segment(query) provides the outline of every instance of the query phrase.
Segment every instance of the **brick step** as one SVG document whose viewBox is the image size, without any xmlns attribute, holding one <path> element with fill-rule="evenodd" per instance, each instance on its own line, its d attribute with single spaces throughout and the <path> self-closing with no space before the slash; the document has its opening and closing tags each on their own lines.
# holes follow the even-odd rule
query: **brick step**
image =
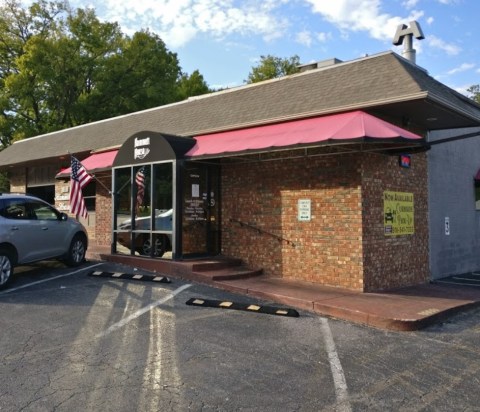
<svg viewBox="0 0 480 412">
<path fill-rule="evenodd" d="M 229 269 L 229 268 L 241 266 L 243 262 L 241 259 L 233 258 L 213 258 L 215 259 L 202 260 L 198 260 L 191 263 L 191 271 L 194 272 L 214 271 L 216 270 Z M 188 265 L 186 261 L 184 262 Z"/>
<path fill-rule="evenodd" d="M 262 275 L 263 273 L 263 269 L 252 269 L 242 265 L 236 266 L 227 268 L 207 270 L 195 271 L 191 273 L 196 276 L 208 279 L 212 281 L 234 280 L 239 279 L 245 279 Z"/>
</svg>

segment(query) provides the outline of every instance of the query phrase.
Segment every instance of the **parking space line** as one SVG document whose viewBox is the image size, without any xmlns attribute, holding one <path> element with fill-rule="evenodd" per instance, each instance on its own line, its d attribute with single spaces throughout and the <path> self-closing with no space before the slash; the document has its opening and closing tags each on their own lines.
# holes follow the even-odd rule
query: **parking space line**
<svg viewBox="0 0 480 412">
<path fill-rule="evenodd" d="M 334 410 L 341 412 L 351 412 L 352 409 L 348 397 L 348 390 L 343 370 L 336 349 L 330 327 L 326 318 L 321 318 L 321 328 L 323 333 L 324 341 L 326 348 L 334 383 L 337 402 L 337 406 Z"/>
<path fill-rule="evenodd" d="M 55 276 L 50 278 L 37 281 L 26 284 L 18 287 L 12 288 L 10 288 L 2 292 L 0 292 L 0 295 L 13 292 L 19 290 L 32 286 L 43 283 L 53 280 L 73 275 L 80 272 L 100 265 L 104 263 L 98 263 L 96 264 L 88 267 L 84 267 L 73 272 L 70 272 L 66 274 Z"/>
<path fill-rule="evenodd" d="M 97 338 L 101 338 L 106 336 L 112 332 L 117 330 L 121 328 L 127 324 L 131 321 L 137 318 L 147 312 L 171 299 L 183 291 L 191 286 L 191 284 L 185 284 L 167 295 L 161 299 L 154 302 L 140 309 L 131 315 L 114 324 L 109 327 L 104 331 L 100 333 L 95 336 Z"/>
</svg>

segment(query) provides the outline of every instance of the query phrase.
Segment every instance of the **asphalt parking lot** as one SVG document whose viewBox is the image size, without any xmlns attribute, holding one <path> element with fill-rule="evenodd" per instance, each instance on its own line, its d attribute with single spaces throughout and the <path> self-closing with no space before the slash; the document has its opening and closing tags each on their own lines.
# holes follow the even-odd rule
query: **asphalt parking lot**
<svg viewBox="0 0 480 412">
<path fill-rule="evenodd" d="M 113 264 L 94 262 L 73 270 L 53 261 L 17 269 L 18 277 L 10 289 L 0 292 L 1 329 L 0 410 L 13 411 L 164 411 L 247 411 L 476 410 L 480 399 L 477 389 L 480 373 L 478 310 L 461 315 L 444 324 L 419 332 L 395 332 L 381 331 L 300 312 L 298 317 L 263 313 L 247 308 L 279 306 L 173 278 L 170 283 L 151 280 L 159 275 Z M 128 273 L 132 278 L 92 276 L 93 271 L 114 274 Z M 223 307 L 186 304 L 195 300 L 225 303 Z M 150 275 L 148 280 L 132 279 L 141 275 Z M 228 306 L 228 302 L 238 304 L 240 308 Z"/>
</svg>

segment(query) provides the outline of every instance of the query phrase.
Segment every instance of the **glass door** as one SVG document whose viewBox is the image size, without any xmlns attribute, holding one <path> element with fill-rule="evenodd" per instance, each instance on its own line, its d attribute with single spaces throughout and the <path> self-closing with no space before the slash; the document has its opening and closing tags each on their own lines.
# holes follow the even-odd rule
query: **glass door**
<svg viewBox="0 0 480 412">
<path fill-rule="evenodd" d="M 183 177 L 182 216 L 182 256 L 190 256 L 215 255 L 220 254 L 220 227 L 219 170 L 218 166 L 190 162 L 185 164 L 182 173 Z"/>
<path fill-rule="evenodd" d="M 173 191 L 174 183 L 172 162 L 159 163 L 115 169 L 114 180 L 115 193 L 114 200 L 114 222 L 115 252 L 154 257 L 172 258 L 174 212 L 173 205 Z"/>
</svg>

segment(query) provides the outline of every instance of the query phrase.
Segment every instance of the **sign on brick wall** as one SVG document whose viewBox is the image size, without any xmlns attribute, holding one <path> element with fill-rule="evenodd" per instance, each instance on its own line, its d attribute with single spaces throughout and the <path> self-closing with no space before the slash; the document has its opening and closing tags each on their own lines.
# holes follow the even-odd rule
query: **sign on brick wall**
<svg viewBox="0 0 480 412">
<path fill-rule="evenodd" d="M 299 199 L 298 202 L 298 221 L 310 221 L 311 219 L 311 200 L 309 199 Z"/>
<path fill-rule="evenodd" d="M 408 235 L 414 233 L 414 198 L 413 193 L 386 191 L 384 193 L 384 233 L 388 236 Z"/>
</svg>

